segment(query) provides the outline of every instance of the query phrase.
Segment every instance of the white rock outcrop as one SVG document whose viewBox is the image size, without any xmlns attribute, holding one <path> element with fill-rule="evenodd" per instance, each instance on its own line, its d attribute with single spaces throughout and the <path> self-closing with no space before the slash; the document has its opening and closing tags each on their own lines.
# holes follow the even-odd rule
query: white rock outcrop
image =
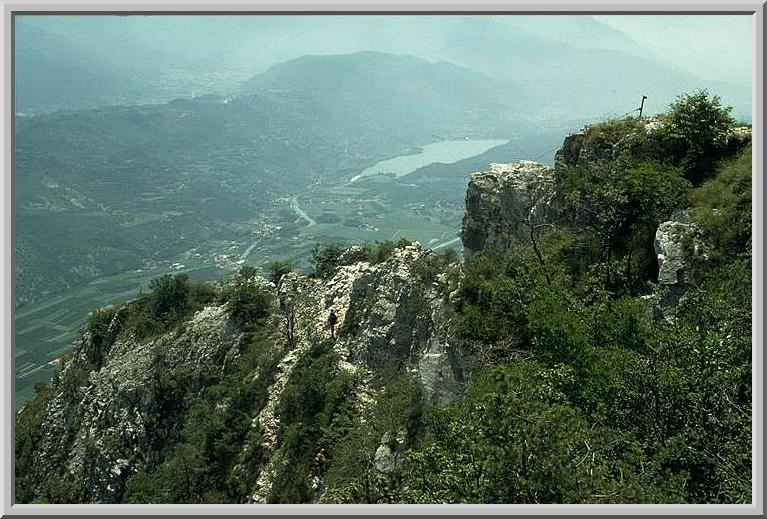
<svg viewBox="0 0 767 519">
<path fill-rule="evenodd" d="M 688 290 L 697 285 L 701 272 L 706 266 L 710 260 L 710 247 L 706 241 L 704 233 L 696 223 L 690 221 L 687 214 L 681 212 L 674 215 L 674 219 L 660 224 L 655 234 L 654 247 L 659 267 L 658 282 L 660 290 L 657 310 L 660 316 L 667 318 L 673 318 L 675 309 L 683 299 Z"/>
<path fill-rule="evenodd" d="M 512 164 L 491 164 L 489 170 L 472 174 L 466 196 L 466 210 L 463 221 L 461 236 L 464 248 L 464 255 L 468 258 L 474 253 L 493 248 L 508 250 L 518 243 L 530 244 L 530 228 L 539 229 L 554 219 L 555 178 L 553 169 L 531 161 L 520 161 Z"/>
</svg>

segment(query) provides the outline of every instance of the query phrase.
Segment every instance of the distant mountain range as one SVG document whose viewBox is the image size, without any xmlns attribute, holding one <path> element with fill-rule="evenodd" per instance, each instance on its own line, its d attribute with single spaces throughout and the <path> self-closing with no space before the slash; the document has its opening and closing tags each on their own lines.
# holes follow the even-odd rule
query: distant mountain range
<svg viewBox="0 0 767 519">
<path fill-rule="evenodd" d="M 329 128 L 338 127 L 350 137 L 367 128 L 376 132 L 375 138 L 388 139 L 388 130 L 394 130 L 400 137 L 409 135 L 417 141 L 426 133 L 432 133 L 437 141 L 444 135 L 462 137 L 467 128 L 488 137 L 529 131 L 534 114 L 524 102 L 522 91 L 513 84 L 446 62 L 430 62 L 410 56 L 364 51 L 346 55 L 306 56 L 275 65 L 243 84 L 240 95 L 258 95 L 311 103 L 312 116 Z"/>
<path fill-rule="evenodd" d="M 354 54 L 363 50 L 401 54 L 459 65 L 505 83 L 514 94 L 516 110 L 524 107 L 539 119 L 605 118 L 633 109 L 642 95 L 648 95 L 648 111 L 661 111 L 679 93 L 706 86 L 721 95 L 742 118 L 750 118 L 750 88 L 706 81 L 674 66 L 620 32 L 589 17 L 557 17 L 556 33 L 544 17 L 376 16 L 172 17 L 121 17 L 28 17 L 16 21 L 16 62 L 17 112 L 30 113 L 108 105 L 155 103 L 207 94 L 226 95 L 285 76 L 285 69 L 268 67 L 306 55 Z M 490 101 L 506 103 L 496 84 L 476 91 Z M 309 66 L 312 60 L 293 64 Z M 264 78 L 255 75 L 270 69 Z M 461 73 L 454 69 L 453 80 Z"/>
<path fill-rule="evenodd" d="M 253 228 L 251 223 L 275 198 L 304 190 L 320 179 L 330 182 L 349 177 L 380 160 L 416 150 L 423 144 L 447 139 L 515 137 L 534 133 L 533 121 L 517 114 L 527 113 L 514 89 L 499 81 L 448 63 L 433 63 L 407 56 L 363 52 L 344 56 L 308 56 L 275 66 L 245 84 L 237 97 L 207 96 L 158 104 L 70 110 L 17 119 L 16 140 L 17 303 L 31 302 L 47 291 L 60 291 L 91 279 L 162 260 L 189 249 L 191 237 L 198 241 L 232 239 Z"/>
</svg>

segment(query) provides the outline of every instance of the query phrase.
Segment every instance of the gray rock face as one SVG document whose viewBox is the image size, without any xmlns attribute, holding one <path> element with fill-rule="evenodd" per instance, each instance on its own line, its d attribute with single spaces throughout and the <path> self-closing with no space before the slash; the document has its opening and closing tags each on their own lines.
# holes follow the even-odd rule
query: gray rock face
<svg viewBox="0 0 767 519">
<path fill-rule="evenodd" d="M 463 350 L 458 341 L 448 335 L 445 317 L 446 305 L 445 301 L 436 300 L 432 307 L 432 320 L 434 327 L 430 335 L 425 348 L 418 362 L 418 378 L 424 403 L 428 405 L 447 405 L 462 393 L 466 381 L 469 377 L 471 370 L 469 357 Z"/>
<path fill-rule="evenodd" d="M 275 382 L 269 392 L 269 400 L 259 415 L 253 421 L 253 427 L 259 430 L 259 437 L 267 439 L 259 447 L 269 452 L 269 460 L 261 472 L 250 499 L 254 504 L 267 502 L 281 454 L 277 434 L 280 426 L 275 411 L 279 404 L 285 384 L 295 364 L 317 341 L 329 338 L 330 332 L 326 321 L 331 309 L 337 314 L 338 322 L 333 349 L 340 359 L 339 368 L 358 375 L 361 381 L 355 397 L 355 406 L 362 417 L 377 402 L 378 395 L 369 382 L 382 370 L 409 366 L 409 371 L 421 387 L 422 398 L 425 402 L 443 404 L 448 403 L 463 390 L 471 363 L 463 358 L 460 350 L 445 340 L 446 320 L 443 296 L 437 283 L 425 284 L 420 282 L 414 272 L 415 267 L 431 253 L 416 243 L 395 250 L 387 260 L 377 264 L 361 261 L 351 263 L 355 248 L 347 254 L 350 264 L 343 260 L 329 279 L 317 279 L 293 275 L 282 283 L 293 293 L 297 312 L 296 343 L 280 364 Z M 385 443 L 372 454 L 378 471 L 385 472 L 394 469 L 396 462 L 396 443 L 385 439 Z M 322 481 L 315 481 L 312 485 L 322 489 Z M 242 452 L 248 451 L 253 446 L 245 445 Z"/>
<path fill-rule="evenodd" d="M 508 250 L 518 243 L 529 243 L 530 227 L 535 227 L 552 221 L 554 214 L 553 202 L 555 193 L 554 169 L 531 161 L 520 161 L 513 164 L 491 164 L 490 170 L 472 174 L 466 197 L 466 211 L 464 216 L 461 236 L 464 247 L 464 254 L 467 259 L 477 252 L 493 248 Z"/>
<path fill-rule="evenodd" d="M 695 223 L 687 221 L 685 213 L 675 214 L 675 219 L 661 223 L 656 232 L 654 246 L 657 257 L 659 269 L 658 282 L 661 288 L 659 304 L 659 309 L 663 316 L 672 317 L 675 309 L 689 289 L 697 284 L 699 275 L 701 271 L 709 260 L 710 249 L 700 228 Z"/>
<path fill-rule="evenodd" d="M 243 443 L 239 459 L 247 459 L 252 451 L 263 452 L 266 462 L 257 473 L 246 477 L 251 502 L 267 502 L 277 468 L 282 460 L 279 415 L 284 390 L 296 364 L 320 342 L 331 338 L 327 318 L 331 308 L 339 317 L 333 348 L 339 361 L 336 369 L 355 374 L 358 381 L 353 404 L 363 418 L 376 403 L 380 393 L 371 382 L 379 372 L 393 368 L 409 374 L 421 391 L 424 403 L 446 404 L 461 393 L 468 377 L 470 362 L 447 336 L 448 303 L 440 280 L 423 280 L 416 272 L 419 265 L 434 253 L 416 244 L 395 249 L 389 258 L 377 264 L 353 260 L 359 251 L 353 248 L 328 280 L 287 273 L 276 286 L 256 276 L 246 281 L 275 293 L 273 320 L 279 361 L 263 405 L 250 417 L 254 435 Z M 40 483 L 51 477 L 85 477 L 89 491 L 85 501 L 108 503 L 119 501 L 129 476 L 162 462 L 163 447 L 178 428 L 177 417 L 165 416 L 161 410 L 164 396 L 153 389 L 155 379 L 171 368 L 188 368 L 189 378 L 183 381 L 195 394 L 204 390 L 206 381 L 193 373 L 214 371 L 223 373 L 240 354 L 242 330 L 225 305 L 208 306 L 187 320 L 178 331 L 140 341 L 132 334 L 120 333 L 120 319 L 114 318 L 105 339 L 96 340 L 85 334 L 73 358 L 62 363 L 62 379 L 71 371 L 83 380 L 76 390 L 66 392 L 61 388 L 44 412 L 42 428 L 45 432 L 33 455 L 41 461 L 31 479 Z M 398 448 L 409 433 L 404 429 L 394 434 L 373 455 L 377 469 L 388 474 L 396 467 Z M 289 311 L 295 335 L 282 337 Z M 318 497 L 322 495 L 324 480 L 313 482 Z M 233 474 L 236 479 L 249 468 L 238 465 Z"/>
<path fill-rule="evenodd" d="M 658 283 L 662 285 L 691 285 L 695 283 L 693 261 L 707 258 L 707 248 L 703 240 L 703 233 L 695 223 L 685 223 L 677 221 L 669 221 L 661 223 L 656 233 L 654 245 L 659 267 Z"/>
<path fill-rule="evenodd" d="M 97 346 L 86 333 L 74 358 L 63 366 L 62 377 L 69 371 L 87 369 L 96 358 L 100 361 L 87 375 L 87 383 L 73 393 L 58 392 L 46 410 L 42 428 L 44 433 L 36 449 L 37 464 L 31 478 L 38 482 L 50 477 L 49 471 L 52 463 L 57 463 L 72 477 L 86 477 L 88 493 L 84 498 L 89 502 L 114 503 L 118 498 L 128 477 L 154 461 L 157 454 L 150 446 L 167 436 L 167 425 L 157 413 L 157 399 L 162 397 L 149 391 L 156 370 L 162 369 L 156 352 L 164 351 L 164 361 L 176 365 L 216 365 L 216 359 L 225 356 L 239 344 L 240 332 L 227 317 L 224 307 L 211 306 L 200 311 L 190 319 L 184 332 L 173 338 L 163 336 L 141 343 L 132 336 L 117 339 L 113 344 Z M 79 424 L 76 430 L 71 429 L 73 423 Z"/>
<path fill-rule="evenodd" d="M 395 455 L 391 448 L 387 445 L 380 445 L 376 451 L 374 457 L 374 465 L 376 470 L 384 474 L 391 474 L 394 470 L 396 466 L 396 462 Z"/>
<path fill-rule="evenodd" d="M 346 249 L 341 255 L 338 260 L 338 265 L 351 265 L 363 261 L 366 257 L 366 250 L 361 246 L 355 245 Z"/>
</svg>

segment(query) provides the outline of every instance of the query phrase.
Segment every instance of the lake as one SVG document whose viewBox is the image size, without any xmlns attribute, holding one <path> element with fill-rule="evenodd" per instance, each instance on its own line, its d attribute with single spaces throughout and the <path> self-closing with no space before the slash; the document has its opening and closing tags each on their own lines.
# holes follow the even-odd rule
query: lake
<svg viewBox="0 0 767 519">
<path fill-rule="evenodd" d="M 393 174 L 398 178 L 408 174 L 422 167 L 435 163 L 449 164 L 484 153 L 492 148 L 510 142 L 507 140 L 447 140 L 434 143 L 423 146 L 419 153 L 402 155 L 379 162 L 369 167 L 353 177 L 350 182 L 354 182 L 363 177 L 379 174 Z"/>
</svg>

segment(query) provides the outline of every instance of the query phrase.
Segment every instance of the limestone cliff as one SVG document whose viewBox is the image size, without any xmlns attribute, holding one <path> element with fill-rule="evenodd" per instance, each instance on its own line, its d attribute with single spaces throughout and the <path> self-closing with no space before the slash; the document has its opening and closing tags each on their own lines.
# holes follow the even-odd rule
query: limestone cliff
<svg viewBox="0 0 767 519">
<path fill-rule="evenodd" d="M 505 250 L 513 248 L 515 244 L 529 245 L 530 241 L 530 233 L 544 225 L 552 223 L 555 213 L 552 203 L 555 195 L 554 169 L 529 161 L 520 161 L 513 164 L 491 164 L 489 170 L 472 174 L 466 194 L 466 211 L 464 215 L 461 235 L 466 257 L 483 250 L 494 248 Z"/>
<path fill-rule="evenodd" d="M 334 370 L 355 375 L 354 405 L 361 417 L 379 396 L 370 381 L 386 369 L 409 374 L 416 380 L 424 404 L 444 404 L 460 394 L 471 371 L 470 360 L 447 334 L 446 280 L 422 272 L 435 254 L 415 244 L 395 249 L 387 260 L 374 264 L 356 257 L 354 248 L 347 250 L 328 280 L 291 273 L 282 277 L 278 286 L 256 276 L 247 282 L 267 289 L 275 296 L 270 319 L 260 327 L 270 335 L 276 365 L 262 403 L 254 403 L 250 421 L 252 430 L 241 445 L 232 479 L 250 487 L 247 493 L 251 502 L 268 502 L 276 471 L 284 460 L 279 413 L 283 393 L 296 365 L 320 343 L 331 338 L 327 320 L 331 308 L 339 318 L 332 348 L 338 360 Z M 167 446 L 179 430 L 179 412 L 190 403 L 179 395 L 199 395 L 243 353 L 244 326 L 231 316 L 227 303 L 210 305 L 195 313 L 181 328 L 142 342 L 131 333 L 121 333 L 118 309 L 105 337 L 97 339 L 85 332 L 72 358 L 65 361 L 49 392 L 53 394 L 41 415 L 41 436 L 32 453 L 36 462 L 25 476 L 28 486 L 42 488 L 50 478 L 72 478 L 85 483 L 81 501 L 109 503 L 121 501 L 128 477 L 157 465 L 167 454 Z M 175 390 L 165 384 L 159 391 L 154 383 L 164 370 L 184 374 Z M 390 430 L 389 435 L 408 435 L 405 423 L 402 430 Z M 243 386 L 256 382 L 245 379 Z M 373 450 L 369 456 L 382 457 Z M 219 406 L 232 405 L 224 400 Z M 253 377 L 268 375 L 256 372 Z"/>
<path fill-rule="evenodd" d="M 660 317 L 673 318 L 675 308 L 681 302 L 688 291 L 699 283 L 703 273 L 710 267 L 711 246 L 699 225 L 689 219 L 689 215 L 684 211 L 679 211 L 671 220 L 660 223 L 655 236 L 654 247 L 658 262 L 658 283 L 659 287 L 657 312 Z"/>
</svg>

